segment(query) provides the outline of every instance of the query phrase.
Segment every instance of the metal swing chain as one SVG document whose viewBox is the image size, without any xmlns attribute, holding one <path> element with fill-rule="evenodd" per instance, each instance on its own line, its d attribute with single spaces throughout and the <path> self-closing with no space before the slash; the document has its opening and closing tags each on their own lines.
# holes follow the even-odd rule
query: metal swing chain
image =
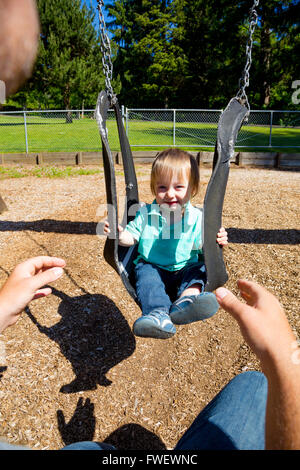
<svg viewBox="0 0 300 470">
<path fill-rule="evenodd" d="M 111 50 L 110 41 L 106 31 L 107 31 L 106 25 L 102 9 L 104 5 L 104 0 L 97 0 L 97 7 L 99 14 L 100 37 L 101 39 L 100 47 L 102 55 L 102 59 L 103 71 L 105 78 L 105 82 L 106 92 L 109 99 L 112 104 L 116 100 L 116 96 L 113 91 L 112 84 L 111 85 L 113 70 L 113 66 L 111 58 Z"/>
<path fill-rule="evenodd" d="M 246 58 L 247 56 L 246 64 L 243 71 L 243 74 L 239 81 L 240 88 L 236 96 L 241 102 L 244 102 L 250 113 L 250 107 L 245 89 L 249 86 L 249 73 L 252 61 L 252 56 L 253 36 L 257 23 L 258 19 L 258 15 L 255 8 L 259 5 L 259 0 L 254 0 L 254 3 L 250 11 L 249 18 L 249 35 L 246 46 Z"/>
</svg>

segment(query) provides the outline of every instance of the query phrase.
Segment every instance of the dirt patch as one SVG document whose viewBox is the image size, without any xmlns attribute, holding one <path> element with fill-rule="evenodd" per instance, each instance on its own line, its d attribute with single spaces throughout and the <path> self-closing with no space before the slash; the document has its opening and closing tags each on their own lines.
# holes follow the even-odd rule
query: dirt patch
<svg viewBox="0 0 300 470">
<path fill-rule="evenodd" d="M 257 360 L 244 341 L 234 320 L 222 310 L 207 321 L 177 328 L 177 333 L 172 339 L 161 341 L 134 337 L 131 328 L 140 311 L 123 286 L 118 276 L 103 260 L 103 240 L 94 233 L 99 219 L 97 209 L 105 200 L 103 174 L 58 179 L 35 178 L 9 179 L 0 181 L 0 193 L 10 209 L 0 216 L 0 283 L 4 282 L 15 265 L 28 257 L 44 254 L 63 257 L 67 263 L 66 273 L 54 286 L 52 297 L 33 302 L 14 327 L 6 330 L 0 340 L 6 351 L 6 360 L 0 364 L 0 434 L 11 443 L 22 443 L 36 449 L 58 449 L 73 441 L 90 440 L 111 442 L 124 449 L 159 449 L 172 448 L 199 412 L 222 387 L 240 371 L 260 368 Z M 223 213 L 223 225 L 228 229 L 230 245 L 223 251 L 229 275 L 227 286 L 236 293 L 236 279 L 243 277 L 260 282 L 278 296 L 284 306 L 293 329 L 300 335 L 300 322 L 298 314 L 299 206 L 299 173 L 271 170 L 231 168 Z M 148 181 L 150 166 L 138 167 L 140 198 L 144 201 L 151 201 Z M 211 169 L 201 169 L 202 190 L 194 202 L 202 203 Z"/>
</svg>

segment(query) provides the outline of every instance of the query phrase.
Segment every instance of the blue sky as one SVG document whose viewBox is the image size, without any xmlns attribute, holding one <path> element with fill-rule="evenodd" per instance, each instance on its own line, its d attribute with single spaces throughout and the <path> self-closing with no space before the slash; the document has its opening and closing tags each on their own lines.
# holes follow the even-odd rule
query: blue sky
<svg viewBox="0 0 300 470">
<path fill-rule="evenodd" d="M 96 14 L 96 23 L 98 27 L 98 13 L 96 9 L 97 5 L 97 0 L 82 0 L 83 2 L 89 6 L 91 5 L 95 10 Z M 105 20 L 107 23 L 107 12 L 104 7 L 103 11 L 104 13 Z M 110 2 L 110 0 L 104 0 L 104 5 L 109 4 Z"/>
</svg>

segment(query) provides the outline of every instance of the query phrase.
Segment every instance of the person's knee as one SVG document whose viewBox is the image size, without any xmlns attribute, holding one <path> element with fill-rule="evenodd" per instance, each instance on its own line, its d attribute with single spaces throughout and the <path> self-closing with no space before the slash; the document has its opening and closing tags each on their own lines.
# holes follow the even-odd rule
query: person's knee
<svg viewBox="0 0 300 470">
<path fill-rule="evenodd" d="M 261 388 L 265 390 L 267 393 L 267 379 L 265 375 L 261 372 L 253 370 L 249 371 L 246 371 L 239 374 L 233 378 L 231 382 L 237 385 L 237 384 L 242 386 L 247 387 L 248 384 L 252 386 L 256 384 L 256 386 Z"/>
</svg>

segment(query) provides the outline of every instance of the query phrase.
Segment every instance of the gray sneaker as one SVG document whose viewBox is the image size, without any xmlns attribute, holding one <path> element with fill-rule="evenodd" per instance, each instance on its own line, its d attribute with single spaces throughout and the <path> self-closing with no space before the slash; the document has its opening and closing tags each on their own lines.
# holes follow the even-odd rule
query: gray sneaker
<svg viewBox="0 0 300 470">
<path fill-rule="evenodd" d="M 187 324 L 198 321 L 204 320 L 213 316 L 219 309 L 219 305 L 214 294 L 210 292 L 205 292 L 198 295 L 190 296 L 186 296 L 182 297 L 175 301 L 171 307 L 170 312 L 170 318 L 174 324 Z"/>
<path fill-rule="evenodd" d="M 156 338 L 159 339 L 166 339 L 172 337 L 176 333 L 176 329 L 171 320 L 169 315 L 167 313 L 157 310 L 155 310 L 146 315 L 143 315 L 134 322 L 133 328 L 133 332 L 136 336 Z"/>
</svg>

